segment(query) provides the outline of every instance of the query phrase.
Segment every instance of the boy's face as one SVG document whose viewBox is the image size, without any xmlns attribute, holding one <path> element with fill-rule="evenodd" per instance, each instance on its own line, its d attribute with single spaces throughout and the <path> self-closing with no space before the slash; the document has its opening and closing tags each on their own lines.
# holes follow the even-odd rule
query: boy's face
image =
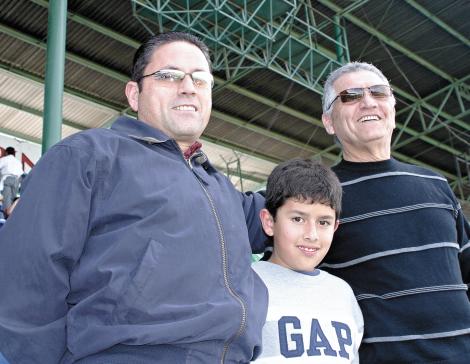
<svg viewBox="0 0 470 364">
<path fill-rule="evenodd" d="M 272 236 L 274 241 L 274 248 L 273 253 L 269 261 L 287 268 L 298 271 L 304 271 L 311 272 L 322 260 L 328 251 L 332 241 L 334 232 L 338 225 L 335 216 L 335 210 L 328 206 L 318 203 L 310 203 L 290 198 L 277 211 L 275 221 L 266 208 L 261 211 L 260 215 L 264 229 L 267 235 Z"/>
</svg>

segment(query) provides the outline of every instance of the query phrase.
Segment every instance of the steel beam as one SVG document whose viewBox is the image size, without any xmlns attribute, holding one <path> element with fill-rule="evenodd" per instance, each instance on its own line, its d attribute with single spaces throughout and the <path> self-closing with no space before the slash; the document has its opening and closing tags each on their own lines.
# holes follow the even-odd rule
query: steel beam
<svg viewBox="0 0 470 364">
<path fill-rule="evenodd" d="M 342 15 L 347 13 L 351 13 L 358 8 L 362 6 L 366 3 L 370 1 L 368 0 L 357 0 L 355 1 L 354 1 L 340 12 L 340 13 L 336 14 L 339 16 L 343 16 Z"/>
<path fill-rule="evenodd" d="M 72 21 L 73 21 L 98 32 L 122 43 L 127 44 L 133 47 L 138 48 L 140 43 L 131 38 L 113 31 L 108 28 L 86 18 L 73 13 L 74 12 L 67 11 L 67 18 Z M 32 2 L 45 8 L 49 8 L 49 2 L 44 0 L 29 0 Z"/>
<path fill-rule="evenodd" d="M 470 79 L 470 75 L 468 75 L 450 84 L 423 98 L 417 98 L 413 97 L 402 90 L 394 87 L 394 91 L 396 91 L 401 95 L 403 95 L 413 101 L 413 103 L 405 107 L 396 114 L 399 114 L 410 108 L 414 108 L 415 106 L 419 106 L 425 108 L 429 110 L 435 114 L 440 114 L 444 117 L 465 130 L 470 131 L 470 126 L 468 122 L 459 119 L 454 116 L 449 114 L 444 111 L 440 111 L 439 108 L 429 103 L 429 101 L 443 93 L 449 92 L 450 88 L 458 89 L 460 87 L 465 87 L 470 90 L 470 87 L 464 83 Z"/>
<path fill-rule="evenodd" d="M 461 42 L 468 47 L 470 47 L 470 40 L 466 37 L 458 32 L 450 26 L 436 16 L 431 13 L 426 9 L 415 1 L 413 0 L 405 0 L 408 4 L 418 11 L 427 18 L 450 34 Z"/>
<path fill-rule="evenodd" d="M 110 77 L 122 82 L 126 82 L 130 79 L 128 76 L 117 71 L 112 70 L 109 68 L 92 61 L 68 51 L 65 51 L 65 58 L 68 60 Z M 4 24 L 0 24 L 0 32 L 1 32 L 29 44 L 45 50 L 47 49 L 47 44 L 40 39 L 19 31 Z"/>
<path fill-rule="evenodd" d="M 336 55 L 331 56 L 318 50 L 316 36 L 326 41 L 344 48 L 335 38 L 322 32 L 312 25 L 306 14 L 312 9 L 308 3 L 284 0 L 264 0 L 257 2 L 252 2 L 244 0 L 237 3 L 225 1 L 221 3 L 212 1 L 202 2 L 188 1 L 184 3 L 168 2 L 155 2 L 143 0 L 132 0 L 134 15 L 153 23 L 161 29 L 164 25 L 163 21 L 170 21 L 173 25 L 167 25 L 172 29 L 183 28 L 201 36 L 209 42 L 214 44 L 214 54 L 220 49 L 234 55 L 239 63 L 240 56 L 251 64 L 264 66 L 275 72 L 319 93 L 323 92 L 316 76 L 317 70 L 322 68 L 332 68 L 336 63 Z M 292 32 L 301 33 L 303 37 L 299 38 L 291 36 Z M 279 6 L 285 8 L 281 17 Z M 271 12 L 265 12 L 268 7 Z"/>
<path fill-rule="evenodd" d="M 419 56 L 415 53 L 389 38 L 382 33 L 377 30 L 356 17 L 349 13 L 346 13 L 342 15 L 352 23 L 366 31 L 370 34 L 373 35 L 388 45 L 397 50 L 411 59 L 434 73 L 444 79 L 452 83 L 456 80 L 451 76 L 445 72 Z M 326 6 L 338 14 L 345 10 L 328 0 L 316 0 Z"/>
</svg>

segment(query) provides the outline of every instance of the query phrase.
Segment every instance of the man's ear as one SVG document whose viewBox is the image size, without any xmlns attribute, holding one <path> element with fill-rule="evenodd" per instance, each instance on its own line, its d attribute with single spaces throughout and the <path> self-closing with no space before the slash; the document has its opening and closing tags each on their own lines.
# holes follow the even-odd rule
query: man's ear
<svg viewBox="0 0 470 364">
<path fill-rule="evenodd" d="M 131 108 L 134 112 L 138 112 L 138 107 L 139 91 L 139 87 L 136 81 L 128 81 L 126 85 L 125 92 L 128 102 Z"/>
<path fill-rule="evenodd" d="M 260 217 L 263 228 L 267 236 L 273 236 L 274 232 L 273 233 L 274 227 L 274 220 L 272 216 L 267 209 L 263 208 L 265 209 L 260 210 Z"/>
<path fill-rule="evenodd" d="M 328 134 L 333 135 L 335 134 L 334 127 L 332 122 L 331 115 L 324 113 L 322 115 L 322 121 L 326 131 L 327 131 Z"/>
</svg>

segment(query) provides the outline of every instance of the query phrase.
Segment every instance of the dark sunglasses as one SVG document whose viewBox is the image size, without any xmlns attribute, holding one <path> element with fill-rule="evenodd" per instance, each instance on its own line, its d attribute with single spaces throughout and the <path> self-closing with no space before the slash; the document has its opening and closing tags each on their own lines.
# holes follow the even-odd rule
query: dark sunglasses
<svg viewBox="0 0 470 364">
<path fill-rule="evenodd" d="M 362 88 L 352 88 L 341 91 L 332 101 L 328 106 L 327 110 L 329 110 L 335 101 L 336 101 L 339 97 L 342 103 L 352 103 L 357 101 L 363 98 L 366 90 L 368 90 L 371 96 L 375 98 L 384 98 L 392 96 L 393 89 L 387 85 L 373 85 L 373 86 Z"/>
</svg>

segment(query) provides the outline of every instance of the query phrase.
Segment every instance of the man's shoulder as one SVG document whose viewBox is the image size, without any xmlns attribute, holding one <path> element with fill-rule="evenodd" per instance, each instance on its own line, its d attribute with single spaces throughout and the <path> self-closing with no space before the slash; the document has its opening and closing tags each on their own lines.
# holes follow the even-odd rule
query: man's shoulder
<svg viewBox="0 0 470 364">
<path fill-rule="evenodd" d="M 119 150 L 120 140 L 123 137 L 111 129 L 96 128 L 79 132 L 65 138 L 54 145 L 40 158 L 35 167 L 46 163 L 55 165 L 60 164 L 62 168 L 67 168 L 67 166 L 72 165 L 74 161 L 80 161 L 81 165 L 86 165 L 90 163 L 106 163 L 110 160 L 120 156 Z"/>
<path fill-rule="evenodd" d="M 425 167 L 407 163 L 395 160 L 395 164 L 398 170 L 400 171 L 413 173 L 423 175 L 439 177 L 442 177 L 442 175 L 430 169 Z"/>
<path fill-rule="evenodd" d="M 65 138 L 56 144 L 55 144 L 53 148 L 63 148 L 63 147 L 72 149 L 82 153 L 98 155 L 101 153 L 109 153 L 113 150 L 113 146 L 117 146 L 120 142 L 120 140 L 126 137 L 111 129 L 95 128 L 76 133 L 70 136 Z"/>
<path fill-rule="evenodd" d="M 112 129 L 97 128 L 92 129 L 84 130 L 67 137 L 56 144 L 59 146 L 67 146 L 76 147 L 81 145 L 85 143 L 97 143 L 105 141 L 114 139 L 117 135 Z"/>
<path fill-rule="evenodd" d="M 407 163 L 391 158 L 392 159 L 376 162 L 353 163 L 344 161 L 342 161 L 331 168 L 337 175 L 339 179 L 342 183 L 351 181 L 357 179 L 363 180 L 365 176 L 387 177 L 390 176 L 404 176 L 402 175 L 426 177 L 447 180 L 442 175 L 428 168 L 412 164 Z"/>
</svg>

